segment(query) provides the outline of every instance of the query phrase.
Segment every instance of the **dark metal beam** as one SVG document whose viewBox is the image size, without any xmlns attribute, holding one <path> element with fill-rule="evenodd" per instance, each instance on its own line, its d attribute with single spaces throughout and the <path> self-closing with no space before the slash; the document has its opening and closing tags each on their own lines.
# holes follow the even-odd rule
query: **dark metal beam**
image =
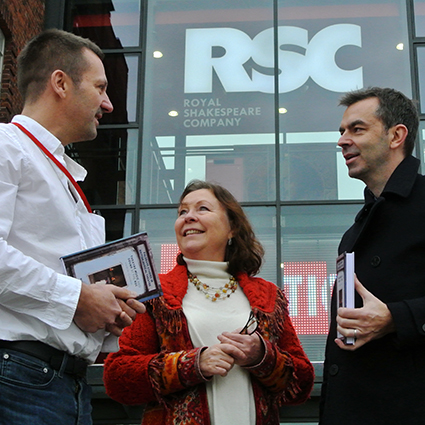
<svg viewBox="0 0 425 425">
<path fill-rule="evenodd" d="M 45 29 L 53 28 L 64 29 L 65 3 L 66 0 L 45 0 L 45 16 L 44 25 Z"/>
</svg>

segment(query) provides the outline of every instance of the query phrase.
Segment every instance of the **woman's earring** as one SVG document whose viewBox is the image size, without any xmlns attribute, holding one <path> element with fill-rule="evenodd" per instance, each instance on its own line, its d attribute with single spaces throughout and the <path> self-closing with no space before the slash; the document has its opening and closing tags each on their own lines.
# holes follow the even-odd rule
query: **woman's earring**
<svg viewBox="0 0 425 425">
<path fill-rule="evenodd" d="M 229 246 L 232 245 L 232 238 L 229 238 L 228 240 L 228 244 Z"/>
</svg>

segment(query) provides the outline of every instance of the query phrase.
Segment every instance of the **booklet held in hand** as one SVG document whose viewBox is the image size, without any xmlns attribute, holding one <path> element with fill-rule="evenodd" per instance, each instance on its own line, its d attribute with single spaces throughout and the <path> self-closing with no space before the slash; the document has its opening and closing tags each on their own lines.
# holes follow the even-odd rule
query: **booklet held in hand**
<svg viewBox="0 0 425 425">
<path fill-rule="evenodd" d="M 337 275 L 336 284 L 338 308 L 340 307 L 355 308 L 355 296 L 354 277 L 355 273 L 354 256 L 354 252 L 350 253 L 345 252 L 338 256 L 336 262 L 336 269 Z M 338 337 L 347 345 L 352 345 L 356 342 L 354 337 L 345 337 L 338 332 Z"/>
<path fill-rule="evenodd" d="M 142 302 L 162 295 L 161 287 L 149 242 L 147 233 L 143 232 L 134 235 L 62 257 L 61 258 L 66 274 L 79 279 L 86 283 L 95 284 L 113 284 L 120 287 L 124 287 L 138 294 L 137 299 Z"/>
</svg>

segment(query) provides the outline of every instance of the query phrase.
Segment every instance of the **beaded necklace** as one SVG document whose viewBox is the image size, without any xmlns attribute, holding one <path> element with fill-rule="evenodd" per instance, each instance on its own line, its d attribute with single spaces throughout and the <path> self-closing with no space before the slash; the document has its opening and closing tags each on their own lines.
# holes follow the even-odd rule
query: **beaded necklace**
<svg viewBox="0 0 425 425">
<path fill-rule="evenodd" d="M 229 297 L 233 293 L 236 291 L 238 284 L 235 278 L 232 275 L 228 283 L 221 287 L 217 288 L 213 288 L 206 284 L 201 282 L 197 277 L 193 275 L 188 271 L 188 276 L 189 280 L 197 289 L 199 291 L 205 294 L 205 297 L 213 302 L 214 302 L 220 299 L 225 299 Z"/>
</svg>

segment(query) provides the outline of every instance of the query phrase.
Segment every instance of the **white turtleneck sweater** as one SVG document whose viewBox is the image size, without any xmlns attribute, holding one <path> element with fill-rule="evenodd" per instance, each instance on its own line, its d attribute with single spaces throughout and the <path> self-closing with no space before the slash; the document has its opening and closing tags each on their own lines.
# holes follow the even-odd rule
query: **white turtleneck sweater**
<svg viewBox="0 0 425 425">
<path fill-rule="evenodd" d="M 218 300 L 214 302 L 206 298 L 203 292 L 197 290 L 195 286 L 189 281 L 187 293 L 184 298 L 182 304 L 184 313 L 187 318 L 190 336 L 195 347 L 206 346 L 211 346 L 219 343 L 217 336 L 226 331 L 230 332 L 243 327 L 247 321 L 251 310 L 248 300 L 240 287 L 228 298 Z M 256 417 L 255 412 L 255 404 L 249 372 L 235 364 L 226 377 L 214 376 L 211 381 L 206 383 L 211 422 L 212 425 L 232 425 L 237 424 L 254 425 Z M 215 288 L 219 288 L 228 283 L 231 276 L 227 272 L 227 262 L 200 261 L 184 258 L 190 272 L 194 275 L 203 283 Z"/>
</svg>

